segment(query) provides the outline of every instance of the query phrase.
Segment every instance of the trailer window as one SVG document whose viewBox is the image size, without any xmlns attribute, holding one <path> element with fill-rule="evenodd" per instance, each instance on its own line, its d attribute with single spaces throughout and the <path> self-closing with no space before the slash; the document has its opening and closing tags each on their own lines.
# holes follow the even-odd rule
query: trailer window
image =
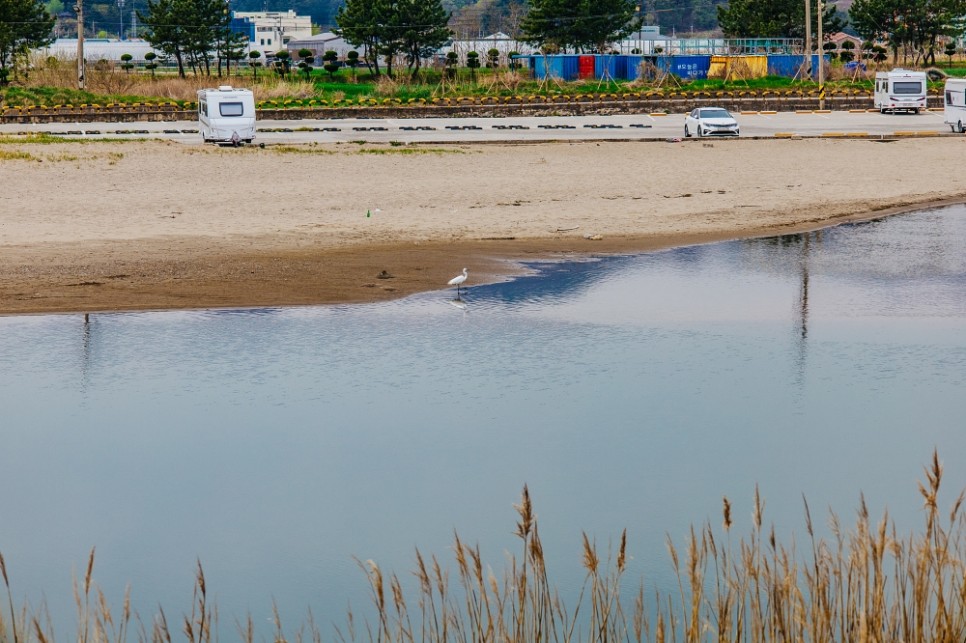
<svg viewBox="0 0 966 643">
<path fill-rule="evenodd" d="M 893 84 L 893 91 L 895 94 L 906 95 L 917 95 L 923 93 L 922 83 L 919 81 L 898 81 Z"/>
<path fill-rule="evenodd" d="M 219 106 L 219 112 L 222 117 L 238 117 L 242 116 L 244 112 L 243 105 L 241 102 L 233 102 L 229 103 L 221 103 Z"/>
</svg>

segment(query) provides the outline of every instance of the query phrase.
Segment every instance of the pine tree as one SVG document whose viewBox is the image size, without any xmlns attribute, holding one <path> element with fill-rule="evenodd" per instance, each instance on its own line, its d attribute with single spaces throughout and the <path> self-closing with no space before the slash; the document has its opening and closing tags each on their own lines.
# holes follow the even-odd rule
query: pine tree
<svg viewBox="0 0 966 643">
<path fill-rule="evenodd" d="M 160 51 L 167 57 L 173 57 L 177 64 L 180 77 L 185 77 L 184 59 L 185 55 L 185 39 L 182 31 L 181 0 L 147 0 L 146 10 L 137 12 L 139 20 L 145 27 L 145 39 L 156 49 Z"/>
<path fill-rule="evenodd" d="M 400 0 L 396 3 L 401 26 L 398 35 L 402 50 L 405 54 L 413 79 L 417 77 L 423 59 L 428 57 L 438 50 L 452 37 L 452 33 L 447 26 L 450 16 L 443 8 L 440 0 Z"/>
<path fill-rule="evenodd" d="M 602 51 L 608 43 L 618 40 L 639 27 L 640 21 L 636 16 L 637 5 L 630 0 L 530 0 L 531 9 L 521 23 L 524 39 L 548 53 L 562 52 L 572 48 L 576 51 Z"/>
<path fill-rule="evenodd" d="M 380 44 L 385 41 L 388 35 L 387 25 L 391 19 L 390 9 L 392 4 L 390 0 L 346 0 L 345 4 L 339 9 L 336 15 L 337 28 L 333 31 L 351 45 L 363 48 L 363 60 L 372 73 L 377 77 L 381 74 L 379 64 Z"/>
<path fill-rule="evenodd" d="M 738 38 L 803 38 L 805 30 L 805 14 L 804 3 L 800 0 L 730 0 L 727 6 L 721 5 L 717 8 L 719 25 L 727 37 Z M 826 34 L 831 34 L 841 30 L 843 23 L 834 6 L 829 3 L 825 9 L 823 19 L 823 29 Z M 818 2 L 813 2 L 813 12 Z"/>
<path fill-rule="evenodd" d="M 38 0 L 0 0 L 0 85 L 5 84 L 9 75 L 8 68 L 20 56 L 24 56 L 32 49 L 41 47 L 53 41 L 52 32 L 54 21 L 45 8 L 45 3 Z"/>
<path fill-rule="evenodd" d="M 180 76 L 185 77 L 185 64 L 189 64 L 196 75 L 200 69 L 206 75 L 210 75 L 211 54 L 221 48 L 229 34 L 230 13 L 224 0 L 147 0 L 147 8 L 145 12 L 138 11 L 138 17 L 146 29 L 145 38 L 153 47 L 174 58 L 177 62 Z"/>
</svg>

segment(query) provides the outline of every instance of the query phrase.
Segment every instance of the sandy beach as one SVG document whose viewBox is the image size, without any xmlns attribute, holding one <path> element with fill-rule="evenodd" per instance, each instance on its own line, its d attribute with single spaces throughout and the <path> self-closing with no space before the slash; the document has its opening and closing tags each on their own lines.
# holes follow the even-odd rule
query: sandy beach
<svg viewBox="0 0 966 643">
<path fill-rule="evenodd" d="M 375 301 L 446 287 L 446 281 L 467 266 L 469 286 L 505 277 L 518 269 L 512 260 L 634 252 L 735 238 L 798 232 L 966 198 L 966 177 L 956 168 L 966 152 L 966 138 L 935 137 L 890 141 L 826 139 L 399 146 L 354 144 L 226 148 L 187 146 L 173 142 L 5 143 L 0 149 L 0 314 L 283 305 Z"/>
</svg>

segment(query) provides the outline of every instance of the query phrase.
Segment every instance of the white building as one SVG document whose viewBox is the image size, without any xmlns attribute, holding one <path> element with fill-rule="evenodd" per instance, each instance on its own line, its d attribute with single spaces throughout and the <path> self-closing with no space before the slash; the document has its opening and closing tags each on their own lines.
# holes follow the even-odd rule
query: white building
<svg viewBox="0 0 966 643">
<path fill-rule="evenodd" d="M 357 50 L 362 54 L 362 48 L 353 47 L 342 38 L 332 32 L 325 32 L 303 38 L 289 40 L 286 47 L 295 61 L 298 57 L 297 52 L 301 49 L 310 49 L 316 58 L 316 64 L 319 64 L 324 53 L 329 50 L 336 51 L 340 60 L 344 60 L 348 51 Z"/>
<path fill-rule="evenodd" d="M 473 50 L 479 54 L 481 64 L 485 64 L 488 51 L 494 48 L 500 52 L 501 64 L 506 64 L 508 54 L 514 52 L 521 54 L 528 54 L 535 53 L 534 47 L 525 42 L 516 40 L 504 33 L 498 32 L 487 36 L 474 39 L 458 40 L 451 41 L 448 45 L 444 45 L 439 51 L 439 56 L 444 57 L 451 51 L 457 53 L 461 62 L 465 62 L 465 54 Z"/>
<path fill-rule="evenodd" d="M 122 41 L 116 39 L 84 38 L 84 58 L 88 61 L 107 60 L 116 62 L 121 60 L 121 55 L 130 54 L 134 62 L 140 62 L 144 60 L 144 54 L 152 51 L 161 56 L 147 41 L 139 39 L 129 39 Z M 70 59 L 76 59 L 78 38 L 58 38 L 51 44 L 36 51 L 46 58 L 50 57 Z"/>
<path fill-rule="evenodd" d="M 289 10 L 284 12 L 273 11 L 251 12 L 233 12 L 232 30 L 238 33 L 246 33 L 249 38 L 249 49 L 260 51 L 266 57 L 286 47 L 290 41 L 307 38 L 312 35 L 311 16 L 301 16 L 296 14 L 294 10 Z"/>
</svg>

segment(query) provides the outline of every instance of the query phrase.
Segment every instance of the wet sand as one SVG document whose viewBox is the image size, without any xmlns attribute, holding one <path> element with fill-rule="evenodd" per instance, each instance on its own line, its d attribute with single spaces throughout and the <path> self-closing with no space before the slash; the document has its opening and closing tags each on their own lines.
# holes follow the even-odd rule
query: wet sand
<svg viewBox="0 0 966 643">
<path fill-rule="evenodd" d="M 191 147 L 171 142 L 0 144 L 0 314 L 285 305 L 378 301 L 446 287 L 446 281 L 468 267 L 468 286 L 505 277 L 519 270 L 514 261 L 642 251 L 738 238 L 800 232 L 966 198 L 966 180 L 958 170 L 966 145 L 959 136 L 885 141 L 831 139 L 402 146 L 341 144 L 232 149 Z"/>
</svg>

